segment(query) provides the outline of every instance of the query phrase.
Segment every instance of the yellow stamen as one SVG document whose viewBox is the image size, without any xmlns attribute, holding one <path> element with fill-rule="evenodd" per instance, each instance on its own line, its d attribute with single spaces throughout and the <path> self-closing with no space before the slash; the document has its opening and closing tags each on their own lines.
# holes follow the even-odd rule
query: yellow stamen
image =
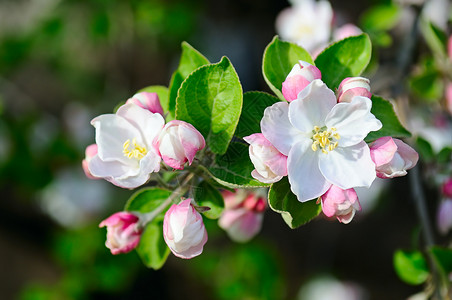
<svg viewBox="0 0 452 300">
<path fill-rule="evenodd" d="M 136 138 L 132 139 L 133 149 L 129 149 L 131 144 L 130 139 L 126 140 L 123 145 L 123 150 L 124 156 L 128 157 L 130 159 L 135 158 L 140 160 L 141 159 L 147 154 L 147 150 L 146 147 L 141 146 L 136 142 Z"/>
<path fill-rule="evenodd" d="M 313 142 L 311 148 L 314 152 L 320 148 L 323 153 L 328 154 L 329 151 L 333 151 L 338 145 L 337 139 L 338 140 L 340 139 L 340 135 L 336 131 L 338 130 L 334 127 L 328 129 L 325 127 L 321 128 L 318 126 L 314 126 L 312 138 Z"/>
</svg>

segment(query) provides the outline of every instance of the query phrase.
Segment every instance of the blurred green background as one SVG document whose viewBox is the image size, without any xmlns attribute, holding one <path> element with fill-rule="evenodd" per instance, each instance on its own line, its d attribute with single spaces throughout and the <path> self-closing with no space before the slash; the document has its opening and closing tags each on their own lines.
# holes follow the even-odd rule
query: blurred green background
<svg viewBox="0 0 452 300">
<path fill-rule="evenodd" d="M 392 266 L 392 255 L 396 248 L 412 246 L 412 233 L 417 228 L 415 214 L 408 196 L 406 178 L 394 179 L 370 214 L 363 212 L 348 226 L 320 218 L 296 230 L 290 230 L 278 214 L 267 210 L 261 234 L 248 244 L 242 245 L 232 243 L 213 221 L 206 221 L 210 238 L 202 255 L 189 261 L 179 259 L 171 255 L 163 269 L 157 271 L 146 269 L 135 252 L 113 257 L 105 246 L 105 229 L 96 228 L 99 222 L 112 213 L 121 209 L 132 192 L 122 190 L 106 182 L 86 180 L 81 167 L 85 147 L 94 142 L 94 131 L 88 122 L 97 115 L 111 112 L 116 105 L 147 85 L 168 85 L 171 74 L 177 67 L 181 42 L 186 40 L 214 63 L 224 55 L 230 58 L 240 76 L 244 91 L 257 90 L 269 91 L 261 75 L 261 60 L 264 49 L 275 34 L 274 23 L 277 14 L 290 4 L 286 1 L 258 0 L 215 1 L 197 0 L 184 1 L 180 0 L 2 0 L 0 4 L 0 184 L 2 201 L 0 211 L 0 289 L 2 299 L 295 299 L 305 299 L 301 288 L 316 278 L 334 278 L 353 286 L 362 299 L 402 299 L 416 292 L 418 288 L 408 286 L 397 278 Z M 356 22 L 362 12 L 376 1 L 332 1 L 332 6 L 343 14 L 338 16 Z"/>
</svg>

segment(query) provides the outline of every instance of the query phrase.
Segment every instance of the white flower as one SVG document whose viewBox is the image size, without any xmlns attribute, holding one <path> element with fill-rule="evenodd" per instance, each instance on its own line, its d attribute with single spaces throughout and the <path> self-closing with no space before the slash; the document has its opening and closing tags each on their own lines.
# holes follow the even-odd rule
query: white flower
<svg viewBox="0 0 452 300">
<path fill-rule="evenodd" d="M 152 172 L 158 172 L 160 168 L 160 163 L 161 159 L 153 145 L 154 139 L 158 136 L 164 125 L 164 119 L 159 113 L 153 113 L 134 104 L 130 103 L 124 105 L 119 108 L 116 114 L 104 114 L 93 119 L 91 123 L 96 129 L 96 143 L 98 146 L 98 153 L 89 161 L 89 170 L 93 176 L 103 178 L 120 187 L 127 188 L 135 188 L 147 182 Z"/>
<path fill-rule="evenodd" d="M 297 99 L 289 103 L 279 102 L 266 109 L 261 124 L 262 133 L 281 153 L 288 156 L 288 177 L 292 192 L 297 196 L 299 201 L 304 202 L 322 196 L 333 184 L 344 190 L 361 186 L 370 187 L 376 176 L 375 165 L 371 159 L 369 147 L 363 140 L 369 132 L 379 130 L 383 125 L 370 111 L 372 104 L 370 99 L 360 96 L 354 97 L 350 103 L 337 103 L 335 95 L 321 80 L 315 80 L 299 94 Z"/>
<path fill-rule="evenodd" d="M 333 15 L 332 7 L 328 1 L 299 0 L 297 1 L 293 1 L 293 6 L 285 9 L 279 14 L 276 20 L 276 30 L 282 39 L 296 43 L 303 47 L 308 51 L 311 52 L 328 43 L 330 37 Z"/>
</svg>

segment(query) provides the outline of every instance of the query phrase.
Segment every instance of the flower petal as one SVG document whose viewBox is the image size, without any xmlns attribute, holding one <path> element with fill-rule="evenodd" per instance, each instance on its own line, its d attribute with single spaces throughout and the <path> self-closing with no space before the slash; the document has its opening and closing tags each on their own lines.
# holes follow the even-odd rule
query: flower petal
<svg viewBox="0 0 452 300">
<path fill-rule="evenodd" d="M 331 184 L 325 178 L 319 170 L 318 151 L 312 151 L 311 146 L 313 141 L 308 140 L 295 144 L 291 150 L 288 157 L 288 177 L 292 191 L 298 198 L 299 202 L 305 202 L 316 198 L 322 195 L 330 188 Z"/>
<path fill-rule="evenodd" d="M 260 124 L 263 135 L 271 142 L 275 148 L 285 155 L 288 155 L 291 147 L 299 141 L 299 139 L 303 137 L 303 133 L 297 130 L 290 122 L 288 116 L 289 104 L 285 102 L 278 102 L 265 109 L 263 117 Z"/>
<path fill-rule="evenodd" d="M 321 172 L 328 181 L 344 190 L 361 186 L 370 187 L 376 176 L 375 165 L 371 159 L 369 147 L 363 140 L 361 142 L 350 147 L 343 148 L 339 147 L 331 151 L 327 154 L 323 153 L 319 154 L 319 167 Z"/>
<path fill-rule="evenodd" d="M 355 96 L 350 103 L 343 102 L 336 104 L 326 118 L 325 123 L 329 128 L 335 127 L 340 136 L 339 143 L 339 147 L 346 147 L 355 145 L 363 140 L 367 136 L 370 131 L 377 131 L 382 127 L 382 123 L 370 112 L 372 105 L 371 100 L 365 97 L 359 96 Z"/>
<path fill-rule="evenodd" d="M 320 79 L 316 79 L 299 93 L 297 100 L 292 101 L 289 106 L 289 118 L 294 127 L 295 127 L 302 132 L 311 134 L 314 126 L 324 127 L 325 123 L 325 118 L 337 102 L 334 92 L 327 87 Z"/>
</svg>

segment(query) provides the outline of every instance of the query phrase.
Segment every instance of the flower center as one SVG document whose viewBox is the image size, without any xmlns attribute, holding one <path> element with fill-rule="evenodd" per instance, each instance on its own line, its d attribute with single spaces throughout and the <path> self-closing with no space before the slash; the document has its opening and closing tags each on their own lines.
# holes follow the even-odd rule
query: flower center
<svg viewBox="0 0 452 300">
<path fill-rule="evenodd" d="M 135 158 L 140 160 L 141 159 L 147 154 L 147 150 L 146 147 L 141 146 L 136 142 L 136 138 L 135 137 L 132 141 L 133 148 L 131 150 L 131 142 L 129 138 L 123 145 L 123 150 L 124 156 L 128 157 L 130 159 Z"/>
<path fill-rule="evenodd" d="M 329 129 L 325 126 L 321 128 L 319 126 L 315 126 L 312 132 L 313 134 L 311 138 L 313 141 L 311 147 L 314 152 L 320 148 L 323 153 L 328 154 L 328 152 L 334 150 L 338 145 L 337 139 L 338 140 L 340 139 L 340 135 L 336 131 L 338 130 L 334 127 Z"/>
</svg>

